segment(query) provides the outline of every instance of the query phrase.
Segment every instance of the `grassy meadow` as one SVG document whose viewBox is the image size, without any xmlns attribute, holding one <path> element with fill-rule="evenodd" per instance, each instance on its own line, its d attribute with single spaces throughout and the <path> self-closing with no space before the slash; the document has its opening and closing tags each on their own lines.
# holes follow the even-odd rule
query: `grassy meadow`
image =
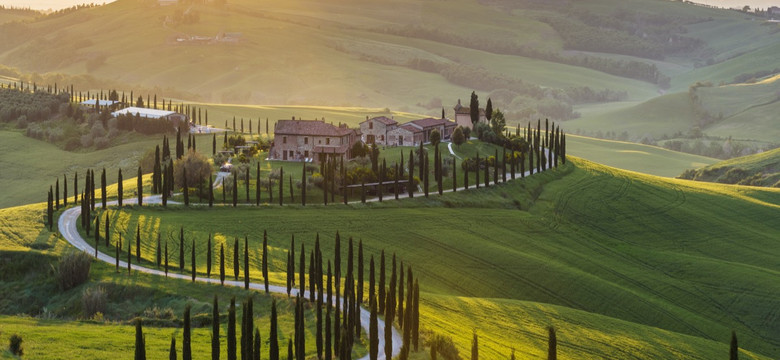
<svg viewBox="0 0 780 360">
<path fill-rule="evenodd" d="M 732 159 L 723 161 L 698 169 L 691 169 L 680 176 L 692 180 L 725 183 L 736 183 L 742 185 L 746 185 L 780 187 L 780 173 L 777 166 L 780 165 L 780 148 L 766 152 Z"/>
<path fill-rule="evenodd" d="M 622 171 L 577 159 L 571 165 L 494 188 L 392 202 L 352 205 L 264 207 L 173 208 L 135 207 L 110 211 L 113 226 L 132 240 L 137 223 L 141 225 L 144 258 L 151 261 L 158 232 L 176 249 L 179 227 L 185 228 L 186 247 L 195 238 L 200 272 L 204 272 L 205 250 L 201 247 L 210 233 L 216 243 L 232 244 L 232 239 L 248 237 L 251 249 L 258 250 L 264 229 L 269 235 L 271 272 L 282 273 L 291 236 L 311 250 L 316 234 L 320 234 L 324 255 L 331 257 L 333 235 L 339 230 L 344 241 L 350 237 L 363 242 L 367 258 L 383 249 L 412 265 L 425 291 L 424 326 L 432 331 L 450 333 L 463 354 L 469 348 L 471 333 L 465 318 L 458 332 L 451 327 L 453 307 L 461 309 L 486 302 L 510 312 L 535 306 L 538 322 L 519 320 L 513 326 L 519 340 L 525 334 L 528 343 L 505 338 L 505 333 L 490 330 L 507 326 L 485 320 L 471 322 L 479 333 L 483 322 L 486 353 L 505 357 L 511 347 L 533 354 L 543 354 L 544 326 L 554 321 L 550 314 L 565 314 L 566 323 L 584 323 L 575 329 L 560 325 L 559 334 L 567 333 L 575 358 L 588 354 L 647 351 L 662 357 L 671 354 L 696 354 L 701 358 L 725 351 L 730 328 L 736 329 L 744 350 L 767 355 L 775 352 L 778 345 L 772 337 L 777 325 L 769 319 L 777 306 L 771 279 L 778 273 L 772 252 L 777 231 L 770 224 L 780 202 L 779 191 L 693 183 Z M 627 334 L 616 344 L 591 341 L 594 331 L 611 340 L 608 329 L 618 326 L 609 321 L 620 321 L 624 329 L 639 327 L 655 340 L 642 343 L 644 337 Z M 259 253 L 253 250 L 249 258 L 256 265 Z M 557 310 L 553 305 L 567 307 L 569 311 Z M 736 217 L 725 215 L 735 212 L 746 216 Z"/>
</svg>

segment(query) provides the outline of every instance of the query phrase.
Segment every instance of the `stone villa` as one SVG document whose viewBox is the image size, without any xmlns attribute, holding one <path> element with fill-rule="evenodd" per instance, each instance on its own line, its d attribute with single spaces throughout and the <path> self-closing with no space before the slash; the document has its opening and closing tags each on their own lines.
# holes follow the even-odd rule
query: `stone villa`
<svg viewBox="0 0 780 360">
<path fill-rule="evenodd" d="M 291 161 L 319 161 L 319 155 L 327 155 L 351 159 L 351 148 L 359 139 L 354 129 L 350 129 L 344 123 L 337 126 L 318 120 L 278 120 L 274 127 L 274 138 L 269 155 L 271 159 Z"/>
</svg>

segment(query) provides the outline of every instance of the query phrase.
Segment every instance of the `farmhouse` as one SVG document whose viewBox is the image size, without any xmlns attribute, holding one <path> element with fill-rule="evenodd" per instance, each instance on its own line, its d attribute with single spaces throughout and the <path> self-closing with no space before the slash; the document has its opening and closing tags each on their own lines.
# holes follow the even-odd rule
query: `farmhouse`
<svg viewBox="0 0 780 360">
<path fill-rule="evenodd" d="M 430 141 L 430 133 L 434 130 L 438 130 L 441 135 L 441 140 L 449 139 L 458 124 L 447 119 L 425 118 L 411 121 L 404 124 L 393 130 L 388 133 L 388 145 L 403 146 L 415 146 L 421 143 L 425 143 Z"/>
<path fill-rule="evenodd" d="M 465 107 L 461 105 L 461 101 L 462 100 L 458 99 L 458 104 L 454 107 L 455 113 L 455 121 L 458 126 L 467 127 L 473 130 L 473 125 L 471 120 L 470 109 L 469 107 Z M 479 122 L 483 122 L 487 123 L 487 119 L 485 115 L 485 111 L 482 107 L 479 110 Z"/>
<path fill-rule="evenodd" d="M 767 9 L 767 13 L 771 16 L 780 15 L 780 7 L 776 6 L 772 6 Z"/>
<path fill-rule="evenodd" d="M 364 143 L 369 144 L 385 145 L 387 144 L 389 132 L 397 128 L 398 124 L 394 119 L 382 116 L 369 119 L 367 115 L 366 121 L 359 123 L 360 129 L 361 139 Z"/>
<path fill-rule="evenodd" d="M 321 156 L 343 157 L 347 159 L 351 158 L 351 148 L 359 139 L 354 129 L 350 129 L 344 123 L 337 126 L 317 120 L 293 120 L 278 120 L 274 128 L 274 139 L 269 156 L 272 159 L 290 161 L 312 160 L 319 161 Z"/>
<path fill-rule="evenodd" d="M 137 115 L 141 117 L 156 119 L 163 118 L 173 121 L 181 121 L 186 122 L 188 119 L 186 115 L 179 113 L 171 111 L 160 110 L 144 108 L 134 107 L 129 107 L 111 113 L 112 117 L 117 117 L 119 115 Z"/>
</svg>

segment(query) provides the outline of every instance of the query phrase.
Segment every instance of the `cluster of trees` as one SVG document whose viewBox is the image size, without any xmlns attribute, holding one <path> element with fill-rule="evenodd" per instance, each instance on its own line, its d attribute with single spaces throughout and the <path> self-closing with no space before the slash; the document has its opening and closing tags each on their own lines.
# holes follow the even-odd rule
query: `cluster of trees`
<svg viewBox="0 0 780 360">
<path fill-rule="evenodd" d="M 419 282 L 414 276 L 411 266 L 406 266 L 393 255 L 391 265 L 382 252 L 377 266 L 373 254 L 370 258 L 367 280 L 362 240 L 358 243 L 356 252 L 353 239 L 349 239 L 346 265 L 343 269 L 340 234 L 336 232 L 334 260 L 324 263 L 318 234 L 313 248 L 308 254 L 308 270 L 305 244 L 301 244 L 299 258 L 295 254 L 296 247 L 293 235 L 287 255 L 287 296 L 295 296 L 295 323 L 294 334 L 288 342 L 288 359 L 305 359 L 306 320 L 304 302 L 311 302 L 315 314 L 317 359 L 351 359 L 353 344 L 361 337 L 360 306 L 367 301 L 370 314 L 368 337 L 370 359 L 377 359 L 380 350 L 390 359 L 392 352 L 392 326 L 396 322 L 403 332 L 403 343 L 399 359 L 407 359 L 411 350 L 419 351 Z M 241 359 L 255 359 L 260 357 L 261 334 L 254 324 L 252 297 L 243 304 L 240 347 Z M 228 313 L 227 353 L 229 359 L 236 359 L 238 348 L 236 343 L 235 298 L 232 298 Z M 279 359 L 277 308 L 274 300 L 271 311 L 268 355 L 270 359 Z M 212 359 L 218 359 L 220 352 L 219 330 L 220 318 L 218 301 L 215 296 L 212 323 Z M 189 308 L 185 308 L 182 353 L 185 359 L 191 358 Z M 264 231 L 263 239 L 261 268 L 266 294 L 269 290 L 268 277 L 268 237 Z M 169 267 L 167 240 L 164 245 L 164 258 L 159 238 L 155 263 L 159 269 L 163 257 L 166 275 Z M 250 274 L 248 240 L 244 240 L 244 288 L 249 289 Z M 233 249 L 234 279 L 239 280 L 239 240 L 235 239 Z M 219 272 L 220 284 L 225 284 L 225 249 L 220 244 Z M 385 348 L 379 349 L 378 318 L 383 315 L 385 320 Z M 145 354 L 141 327 L 137 324 L 136 354 Z M 211 277 L 212 260 L 212 243 L 209 235 L 207 254 L 207 277 Z M 182 228 L 179 252 L 180 272 L 184 265 L 184 241 Z M 192 278 L 195 282 L 195 242 L 192 241 Z M 130 246 L 128 246 L 128 270 L 131 262 Z M 173 338 L 171 352 L 176 352 Z M 297 279 L 298 290 L 293 294 Z M 368 289 L 363 288 L 368 279 Z M 135 249 L 141 249 L 138 242 Z M 136 261 L 140 261 L 140 251 Z"/>
<path fill-rule="evenodd" d="M 12 88 L 0 87 L 0 122 L 7 123 L 13 121 L 17 121 L 22 117 L 25 122 L 25 128 L 27 122 L 38 122 L 46 120 L 60 113 L 61 106 L 68 103 L 69 98 L 67 94 L 52 94 L 48 92 L 35 90 L 30 91 L 17 88 L 15 82 Z"/>
</svg>

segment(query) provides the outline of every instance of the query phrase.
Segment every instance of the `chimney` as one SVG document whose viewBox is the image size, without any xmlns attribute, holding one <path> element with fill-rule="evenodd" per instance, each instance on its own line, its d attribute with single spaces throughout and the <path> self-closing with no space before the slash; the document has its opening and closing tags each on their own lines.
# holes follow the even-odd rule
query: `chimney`
<svg viewBox="0 0 780 360">
<path fill-rule="evenodd" d="M 462 100 L 458 99 L 458 105 L 461 105 L 461 101 Z"/>
<path fill-rule="evenodd" d="M 292 120 L 295 120 L 295 116 L 292 116 Z"/>
</svg>

